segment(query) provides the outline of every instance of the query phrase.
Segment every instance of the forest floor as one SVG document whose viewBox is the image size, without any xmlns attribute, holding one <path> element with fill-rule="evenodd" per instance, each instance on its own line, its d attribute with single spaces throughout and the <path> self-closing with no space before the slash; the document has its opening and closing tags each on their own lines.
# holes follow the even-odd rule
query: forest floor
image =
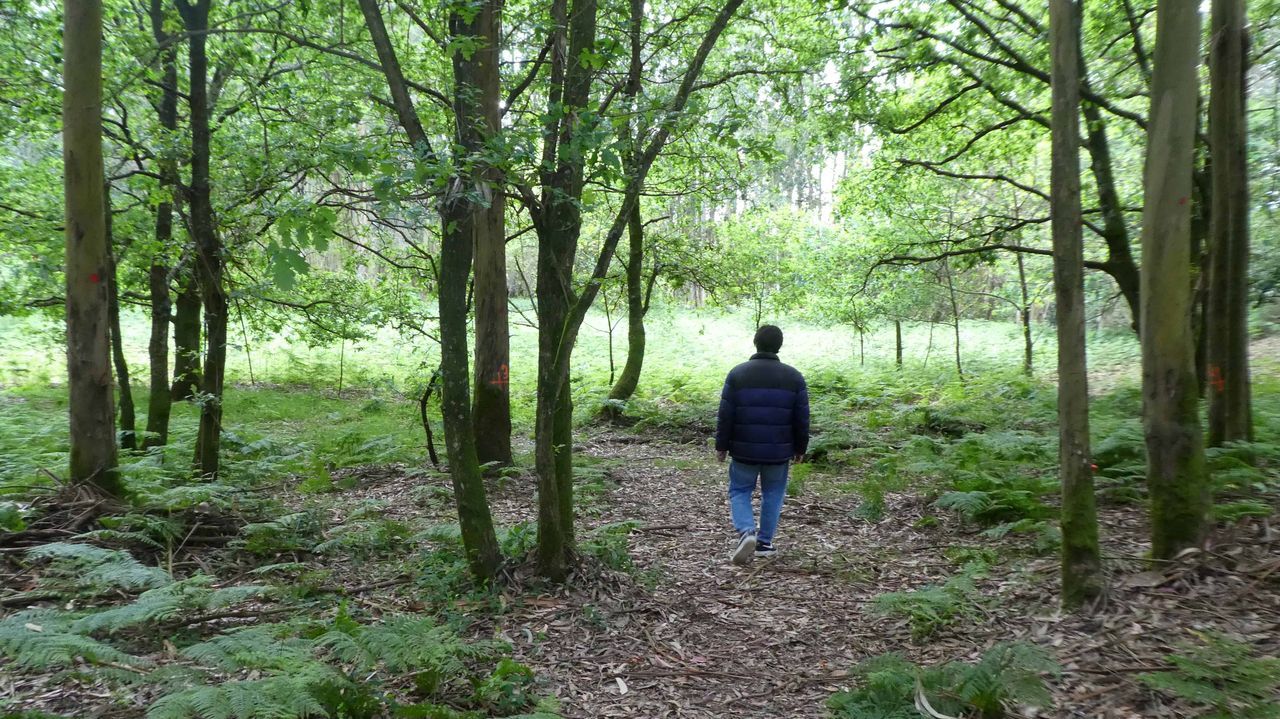
<svg viewBox="0 0 1280 719">
<path fill-rule="evenodd" d="M 829 695 L 851 685 L 850 667 L 882 652 L 899 652 L 921 665 L 976 658 L 998 641 L 1023 640 L 1045 647 L 1065 671 L 1050 682 L 1057 708 L 1014 716 L 1137 718 L 1193 716 L 1192 712 L 1138 683 L 1137 674 L 1169 669 L 1169 655 L 1207 631 L 1223 631 L 1257 643 L 1263 655 L 1280 655 L 1280 535 L 1264 523 L 1247 521 L 1216 537 L 1210 551 L 1150 570 L 1145 520 L 1139 508 L 1102 508 L 1103 544 L 1111 591 L 1093 615 L 1062 615 L 1057 609 L 1057 557 L 1034 554 L 1025 536 L 990 539 L 933 510 L 931 498 L 904 493 L 887 496 L 883 517 L 875 522 L 859 517 L 857 495 L 812 483 L 785 504 L 776 557 L 739 568 L 726 561 L 731 545 L 723 478 L 725 471 L 702 447 L 603 431 L 589 436 L 579 448 L 607 464 L 609 491 L 584 498 L 583 537 L 619 522 L 637 522 L 629 536 L 630 572 L 589 568 L 565 588 L 540 594 L 517 577 L 500 602 L 504 610 L 475 629 L 511 642 L 516 657 L 536 670 L 566 717 L 821 717 Z M 988 558 L 971 601 L 928 637 L 915 637 L 907 619 L 875 610 L 877 595 L 940 585 L 974 557 Z M 533 519 L 531 477 L 495 489 L 494 518 L 505 525 Z M 356 492 L 390 501 L 405 496 L 410 480 L 388 472 Z M 372 606 L 406 600 L 367 595 Z"/>
</svg>

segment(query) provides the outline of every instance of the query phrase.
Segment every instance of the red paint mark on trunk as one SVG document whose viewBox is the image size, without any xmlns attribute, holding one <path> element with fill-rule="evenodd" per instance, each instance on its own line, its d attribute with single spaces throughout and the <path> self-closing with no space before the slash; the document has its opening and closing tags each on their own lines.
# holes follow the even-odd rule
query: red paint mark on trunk
<svg viewBox="0 0 1280 719">
<path fill-rule="evenodd" d="M 1208 372 L 1209 378 L 1209 382 L 1216 392 L 1221 393 L 1225 390 L 1225 378 L 1219 366 L 1215 365 L 1211 365 Z"/>
<path fill-rule="evenodd" d="M 94 283 L 100 283 L 100 275 L 97 273 L 91 273 L 89 276 L 89 280 Z"/>
<path fill-rule="evenodd" d="M 489 381 L 489 384 L 506 388 L 509 384 L 509 369 L 507 364 L 501 364 L 498 375 L 493 379 Z"/>
</svg>

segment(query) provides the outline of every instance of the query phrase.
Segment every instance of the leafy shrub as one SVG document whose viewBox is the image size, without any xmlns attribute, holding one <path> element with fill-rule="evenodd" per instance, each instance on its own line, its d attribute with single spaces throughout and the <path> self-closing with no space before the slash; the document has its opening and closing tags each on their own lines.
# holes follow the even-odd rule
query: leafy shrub
<svg viewBox="0 0 1280 719">
<path fill-rule="evenodd" d="M 857 689 L 836 694 L 829 699 L 828 707 L 836 719 L 918 719 L 923 716 L 972 717 L 976 719 L 1005 719 L 1011 707 L 1019 705 L 1049 707 L 1053 703 L 1042 678 L 1042 674 L 1055 674 L 1060 670 L 1043 649 L 1026 643 L 1002 643 L 985 652 L 977 663 L 951 662 L 938 667 L 920 668 L 897 654 L 880 655 L 858 665 L 853 672 L 860 684 Z"/>
<path fill-rule="evenodd" d="M 1199 716 L 1209 719 L 1280 719 L 1280 658 L 1256 656 L 1251 646 L 1222 635 L 1209 633 L 1199 635 L 1201 645 L 1182 644 L 1182 652 L 1168 657 L 1174 668 L 1169 671 L 1142 674 L 1138 677 L 1143 683 L 1160 692 L 1184 699 L 1203 710 Z"/>
</svg>

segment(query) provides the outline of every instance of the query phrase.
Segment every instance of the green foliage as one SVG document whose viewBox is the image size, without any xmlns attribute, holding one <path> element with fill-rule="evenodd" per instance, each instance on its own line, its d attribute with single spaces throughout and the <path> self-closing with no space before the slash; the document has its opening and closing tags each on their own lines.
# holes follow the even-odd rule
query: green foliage
<svg viewBox="0 0 1280 719">
<path fill-rule="evenodd" d="M 1182 644 L 1181 652 L 1170 656 L 1169 660 L 1174 666 L 1173 670 L 1139 675 L 1144 684 L 1163 693 L 1184 699 L 1202 711 L 1195 716 L 1210 719 L 1275 719 L 1280 716 L 1280 658 L 1258 655 L 1250 645 L 1220 634 L 1197 634 L 1200 644 Z"/>
<path fill-rule="evenodd" d="M 136 657 L 75 630 L 76 614 L 54 610 L 27 610 L 0 619 L 0 653 L 23 669 L 46 669 L 71 667 L 83 662 L 88 664 L 138 666 L 148 664 L 146 660 Z"/>
<path fill-rule="evenodd" d="M 580 548 L 583 553 L 596 558 L 610 568 L 621 571 L 629 571 L 634 567 L 628 551 L 628 536 L 640 523 L 633 521 L 624 521 L 602 525 L 593 529 L 582 541 Z"/>
<path fill-rule="evenodd" d="M 311 549 L 318 554 L 336 554 L 362 559 L 400 549 L 412 534 L 412 529 L 407 523 L 381 516 L 385 513 L 384 503 L 375 501 L 365 501 L 351 509 L 343 523 L 327 531 L 325 539 Z"/>
<path fill-rule="evenodd" d="M 168 583 L 170 579 L 167 573 L 157 568 L 144 565 L 126 552 L 106 549 L 87 544 L 51 543 L 29 550 L 26 555 L 29 559 L 47 562 L 42 575 L 41 588 L 71 595 L 94 596 L 118 590 L 136 591 L 152 588 Z"/>
<path fill-rule="evenodd" d="M 941 585 L 931 585 L 918 590 L 884 593 L 875 597 L 872 604 L 872 610 L 882 615 L 903 617 L 907 620 L 913 640 L 920 641 L 957 622 L 974 616 L 980 596 L 973 580 L 984 575 L 985 571 L 981 565 L 971 564 Z"/>
<path fill-rule="evenodd" d="M 87 634 L 107 633 L 114 634 L 125 629 L 152 626 L 179 617 L 220 610 L 261 597 L 269 591 L 268 587 L 256 585 L 234 585 L 226 587 L 213 587 L 214 579 L 205 575 L 198 575 L 181 580 L 143 592 L 132 603 L 91 613 L 75 621 L 71 628 L 77 632 Z"/>
<path fill-rule="evenodd" d="M 1012 708 L 1019 706 L 1050 707 L 1052 702 L 1041 675 L 1055 675 L 1060 669 L 1043 649 L 1026 643 L 1000 643 L 984 653 L 977 663 L 951 662 L 938 667 L 920 668 L 897 654 L 878 655 L 858 665 L 853 672 L 860 684 L 857 689 L 838 693 L 828 700 L 828 708 L 835 719 L 916 719 L 926 715 L 925 704 L 937 715 L 983 719 L 1004 719 Z"/>
<path fill-rule="evenodd" d="M 234 544 L 253 554 L 261 556 L 270 556 L 291 552 L 312 550 L 320 530 L 319 522 L 313 512 L 304 511 L 291 513 L 269 521 L 246 524 L 241 529 L 241 538 Z"/>
</svg>

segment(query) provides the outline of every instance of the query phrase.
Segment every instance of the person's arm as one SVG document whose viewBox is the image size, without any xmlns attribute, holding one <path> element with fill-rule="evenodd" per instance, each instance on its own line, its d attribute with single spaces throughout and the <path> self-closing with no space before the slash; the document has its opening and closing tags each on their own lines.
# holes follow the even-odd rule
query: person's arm
<svg viewBox="0 0 1280 719">
<path fill-rule="evenodd" d="M 809 441 L 810 423 L 810 413 L 809 400 L 806 383 L 801 376 L 799 389 L 797 393 L 793 410 L 793 451 L 797 462 L 802 461 L 807 451 Z"/>
<path fill-rule="evenodd" d="M 722 390 L 717 419 L 716 444 L 716 452 L 720 461 L 724 461 L 731 445 L 735 410 L 734 398 L 730 378 L 727 376 Z"/>
</svg>

